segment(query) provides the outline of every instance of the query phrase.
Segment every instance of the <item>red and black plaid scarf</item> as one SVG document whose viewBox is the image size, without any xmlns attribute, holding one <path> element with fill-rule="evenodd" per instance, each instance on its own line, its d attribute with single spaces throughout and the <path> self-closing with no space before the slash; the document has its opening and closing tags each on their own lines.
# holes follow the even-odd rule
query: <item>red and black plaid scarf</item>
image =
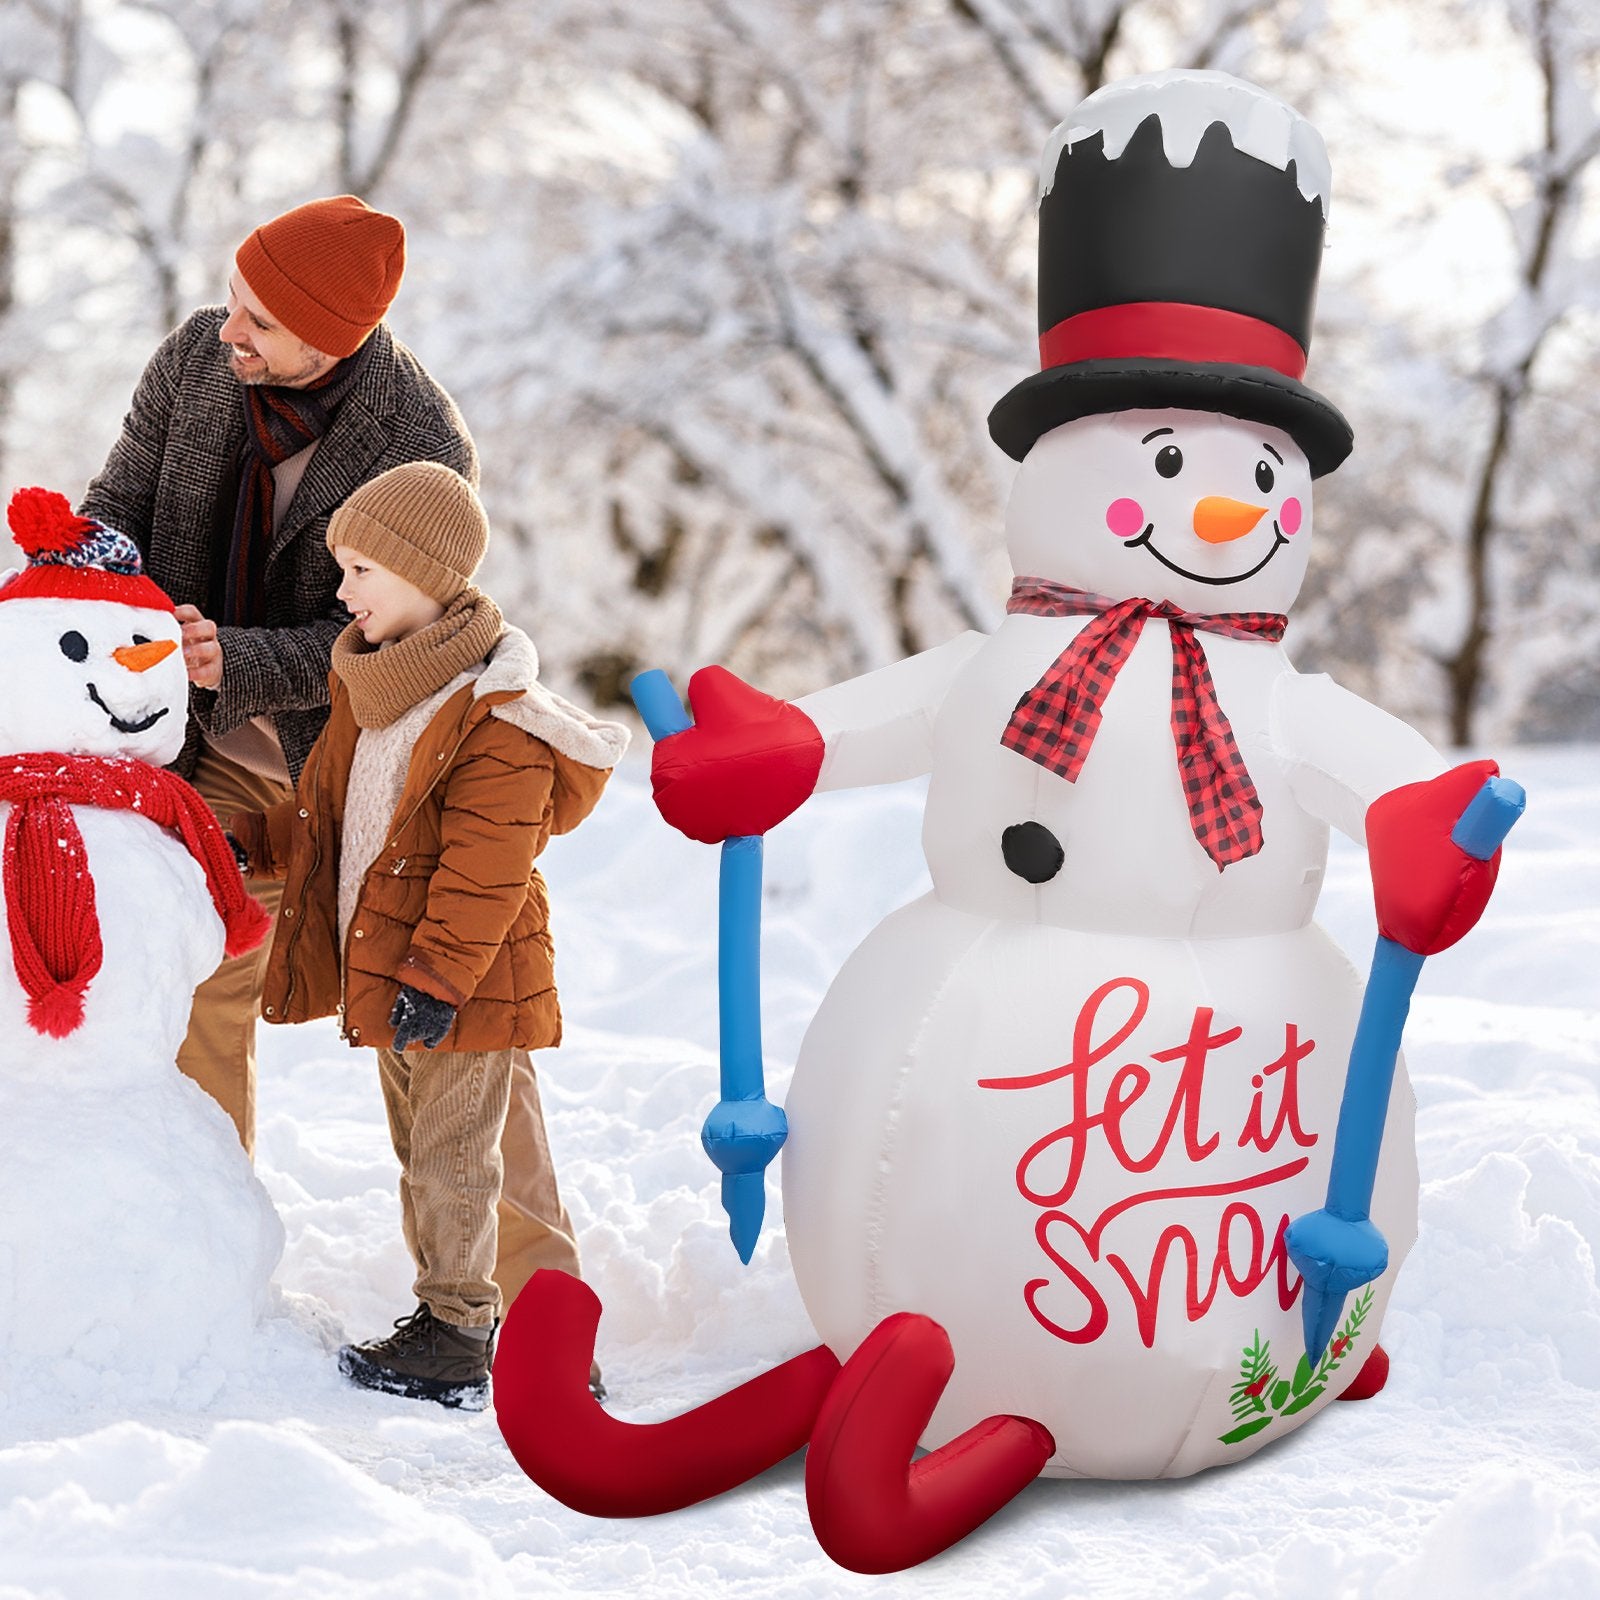
<svg viewBox="0 0 1600 1600">
<path fill-rule="evenodd" d="M 263 906 L 246 892 L 231 849 L 213 813 L 190 785 L 170 772 L 139 760 L 46 753 L 9 755 L 0 760 L 0 800 L 13 802 L 5 827 L 0 871 L 13 963 L 28 1000 L 28 1022 L 37 1032 L 64 1038 L 82 1023 L 86 989 L 101 967 L 103 952 L 93 879 L 82 836 L 71 812 L 74 805 L 133 810 L 177 835 L 204 870 L 212 901 L 225 926 L 225 953 L 232 958 L 258 946 L 271 928 Z"/>
<path fill-rule="evenodd" d="M 1168 621 L 1172 648 L 1171 722 L 1179 770 L 1196 839 L 1219 870 L 1262 849 L 1261 805 L 1217 696 L 1197 630 L 1237 639 L 1281 640 L 1286 627 L 1285 615 L 1265 613 L 1189 614 L 1168 603 L 1136 598 L 1119 602 L 1038 578 L 1015 578 L 1007 612 L 1055 617 L 1093 615 L 1035 686 L 1020 698 L 1002 736 L 1002 743 L 1073 783 L 1081 770 L 1100 724 L 1104 700 L 1150 616 Z"/>
<path fill-rule="evenodd" d="M 218 620 L 228 625 L 251 626 L 260 623 L 266 558 L 273 534 L 275 490 L 273 468 L 321 438 L 327 431 L 339 407 L 359 377 L 372 347 L 370 341 L 306 388 L 241 384 L 246 432 L 224 589 Z"/>
</svg>

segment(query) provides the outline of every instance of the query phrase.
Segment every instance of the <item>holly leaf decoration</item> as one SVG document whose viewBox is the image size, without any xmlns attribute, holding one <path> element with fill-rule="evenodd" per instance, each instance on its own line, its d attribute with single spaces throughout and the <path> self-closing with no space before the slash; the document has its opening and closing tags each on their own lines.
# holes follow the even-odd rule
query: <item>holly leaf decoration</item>
<svg viewBox="0 0 1600 1600">
<path fill-rule="evenodd" d="M 1373 1290 L 1369 1285 L 1355 1302 L 1314 1370 L 1302 1353 L 1290 1378 L 1280 1380 L 1270 1358 L 1270 1345 L 1257 1329 L 1241 1357 L 1240 1379 L 1230 1391 L 1230 1404 L 1237 1426 L 1219 1437 L 1219 1442 L 1234 1444 L 1264 1429 L 1279 1418 L 1291 1416 L 1313 1405 L 1326 1391 L 1329 1380 L 1349 1355 L 1361 1333 L 1373 1305 Z"/>
<path fill-rule="evenodd" d="M 1254 1418 L 1220 1436 L 1220 1442 L 1232 1444 L 1239 1442 L 1270 1425 L 1276 1418 L 1273 1414 L 1269 1413 Z"/>
<path fill-rule="evenodd" d="M 1269 1342 L 1262 1339 L 1258 1328 L 1253 1334 L 1253 1343 L 1244 1350 L 1241 1361 L 1239 1382 L 1234 1385 L 1230 1393 L 1230 1405 L 1237 1421 L 1251 1415 L 1267 1412 L 1265 1392 L 1275 1374 L 1271 1361 Z"/>
</svg>

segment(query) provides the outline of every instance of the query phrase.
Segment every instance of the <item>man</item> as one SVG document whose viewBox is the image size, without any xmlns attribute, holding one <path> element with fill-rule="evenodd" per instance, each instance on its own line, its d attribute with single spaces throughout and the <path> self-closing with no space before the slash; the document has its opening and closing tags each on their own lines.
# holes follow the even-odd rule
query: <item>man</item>
<svg viewBox="0 0 1600 1600">
<path fill-rule="evenodd" d="M 191 687 L 188 737 L 176 764 L 222 819 L 286 799 L 328 714 L 331 645 L 350 617 L 334 596 L 342 578 L 324 540 L 329 517 L 355 489 L 397 464 L 437 460 L 477 484 L 476 450 L 455 404 L 382 321 L 401 281 L 406 253 L 402 223 L 348 195 L 303 204 L 253 231 L 236 252 L 226 308 L 199 309 L 169 335 L 147 366 L 106 466 L 90 484 L 79 511 L 133 537 L 151 576 L 177 602 Z M 230 1114 L 248 1152 L 255 1137 L 255 1036 L 268 948 L 223 964 L 197 992 L 178 1065 Z M 498 1277 L 507 1305 L 536 1266 L 572 1258 L 571 1221 L 518 1190 L 518 1173 L 544 1169 L 518 1154 L 533 1139 L 532 1078 L 515 1083 L 504 1145 L 507 1170 Z M 252 880 L 251 891 L 277 915 L 282 885 Z"/>
</svg>

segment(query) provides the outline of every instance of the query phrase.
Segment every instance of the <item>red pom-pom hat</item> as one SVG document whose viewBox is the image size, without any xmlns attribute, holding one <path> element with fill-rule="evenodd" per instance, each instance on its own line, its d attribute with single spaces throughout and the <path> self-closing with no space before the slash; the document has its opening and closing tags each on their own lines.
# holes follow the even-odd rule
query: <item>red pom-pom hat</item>
<svg viewBox="0 0 1600 1600">
<path fill-rule="evenodd" d="M 23 598 L 109 601 L 142 609 L 175 611 L 174 602 L 145 573 L 139 551 L 130 538 L 93 520 L 77 516 L 64 495 L 33 486 L 15 492 L 8 507 L 8 520 L 16 544 L 28 557 L 28 566 L 0 586 L 0 601 Z"/>
</svg>

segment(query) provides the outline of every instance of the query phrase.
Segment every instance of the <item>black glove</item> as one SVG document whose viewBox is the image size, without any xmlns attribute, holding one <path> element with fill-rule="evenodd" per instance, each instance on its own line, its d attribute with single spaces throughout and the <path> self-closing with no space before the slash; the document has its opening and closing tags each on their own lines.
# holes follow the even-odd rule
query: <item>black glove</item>
<svg viewBox="0 0 1600 1600">
<path fill-rule="evenodd" d="M 231 832 L 224 830 L 224 836 L 234 856 L 241 876 L 250 876 L 250 859 L 248 853 L 240 842 Z"/>
<path fill-rule="evenodd" d="M 456 1017 L 456 1007 L 403 983 L 388 1019 L 395 1032 L 391 1048 L 400 1052 L 414 1042 L 430 1049 L 437 1047 L 452 1027 Z"/>
</svg>

